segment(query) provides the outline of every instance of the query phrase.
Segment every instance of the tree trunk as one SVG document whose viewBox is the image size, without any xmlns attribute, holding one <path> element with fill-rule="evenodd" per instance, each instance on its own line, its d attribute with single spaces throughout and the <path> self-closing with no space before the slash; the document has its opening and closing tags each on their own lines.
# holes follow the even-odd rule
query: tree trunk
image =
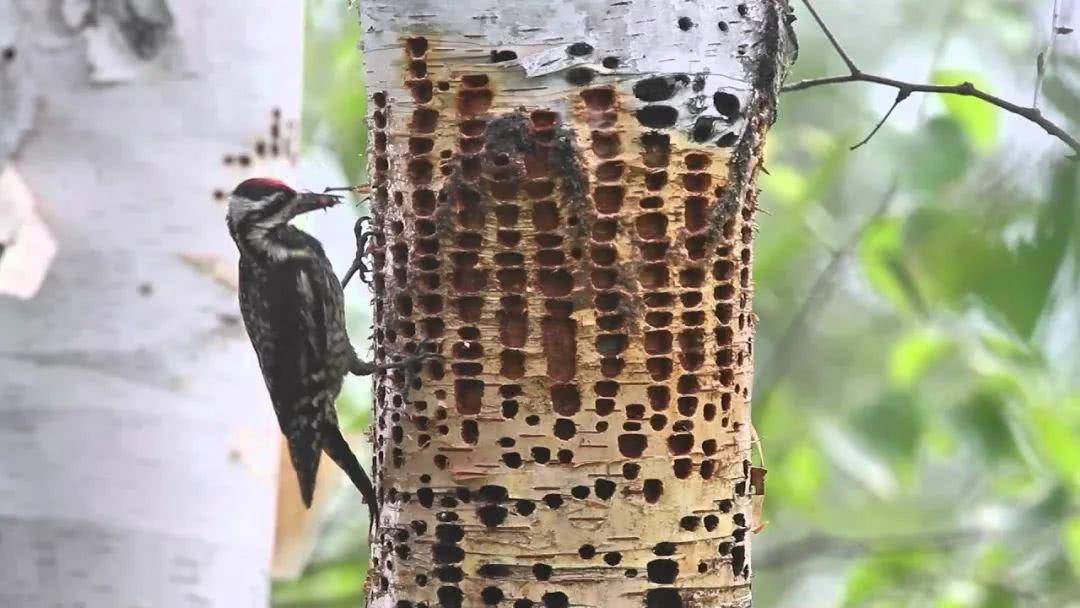
<svg viewBox="0 0 1080 608">
<path fill-rule="evenodd" d="M 455 2 L 368 0 L 360 8 L 370 93 L 370 171 L 374 191 L 375 337 L 378 357 L 387 360 L 421 348 L 442 353 L 417 375 L 393 373 L 376 381 L 375 466 L 382 505 L 372 556 L 370 605 L 377 608 L 492 605 L 704 607 L 750 606 L 750 538 L 755 494 L 761 494 L 763 471 L 751 467 L 750 391 L 753 344 L 751 265 L 756 189 L 765 131 L 775 116 L 776 92 L 794 46 L 782 0 L 717 3 L 703 0 L 551 1 L 459 0 Z"/>
<path fill-rule="evenodd" d="M 5 128 L 0 165 L 17 172 L 37 200 L 37 211 L 57 239 L 58 252 L 37 295 L 25 301 L 0 296 L 0 565 L 0 605 L 21 607 L 265 607 L 268 602 L 268 572 L 273 534 L 279 435 L 256 362 L 240 324 L 232 281 L 236 254 L 224 224 L 223 193 L 250 174 L 290 174 L 290 121 L 299 115 L 303 17 L 298 2 L 259 13 L 248 1 L 116 1 L 80 2 L 0 0 L 1 91 L 0 124 Z M 14 116 L 29 128 L 7 132 Z"/>
</svg>

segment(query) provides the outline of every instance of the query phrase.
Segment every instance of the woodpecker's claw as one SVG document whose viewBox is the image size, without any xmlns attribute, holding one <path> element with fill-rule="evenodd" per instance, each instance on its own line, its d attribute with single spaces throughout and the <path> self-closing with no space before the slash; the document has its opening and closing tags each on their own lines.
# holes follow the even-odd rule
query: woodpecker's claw
<svg viewBox="0 0 1080 608">
<path fill-rule="evenodd" d="M 349 269 L 342 279 L 341 283 L 343 288 L 348 284 L 354 274 L 359 272 L 360 280 L 370 286 L 372 281 L 368 276 L 372 271 L 364 260 L 367 253 L 368 243 L 371 238 L 376 234 L 373 231 L 364 229 L 364 222 L 371 222 L 371 217 L 367 216 L 363 216 L 358 218 L 354 226 L 354 232 L 357 244 L 355 257 Z"/>
<path fill-rule="evenodd" d="M 384 364 L 380 364 L 379 368 L 384 370 L 395 369 L 410 368 L 415 364 L 420 364 L 430 360 L 446 360 L 444 355 L 434 352 L 425 352 L 411 354 L 396 361 Z"/>
<path fill-rule="evenodd" d="M 371 375 L 378 371 L 382 371 L 398 369 L 410 370 L 414 365 L 423 363 L 429 360 L 445 360 L 444 356 L 438 353 L 430 352 L 420 352 L 411 354 L 394 361 L 383 363 L 378 363 L 361 361 L 358 357 L 353 363 L 350 370 L 354 375 Z"/>
</svg>

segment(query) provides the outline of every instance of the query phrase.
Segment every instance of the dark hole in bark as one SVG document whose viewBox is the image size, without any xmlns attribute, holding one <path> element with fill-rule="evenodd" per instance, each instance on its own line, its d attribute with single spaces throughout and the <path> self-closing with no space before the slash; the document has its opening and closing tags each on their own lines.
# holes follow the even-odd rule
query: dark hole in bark
<svg viewBox="0 0 1080 608">
<path fill-rule="evenodd" d="M 411 37 L 406 40 L 406 46 L 409 52 L 412 57 L 421 57 L 428 51 L 428 42 L 426 38 L 422 37 Z"/>
<path fill-rule="evenodd" d="M 518 402 L 511 400 L 506 400 L 501 405 L 501 412 L 504 418 L 511 419 L 515 418 L 519 410 L 519 406 Z"/>
<path fill-rule="evenodd" d="M 487 527 L 495 527 L 502 524 L 506 519 L 508 512 L 506 508 L 498 505 L 486 505 L 477 509 L 477 514 L 480 521 Z"/>
<path fill-rule="evenodd" d="M 646 289 L 661 289 L 667 287 L 669 282 L 669 274 L 666 266 L 662 264 L 650 264 L 642 267 L 639 273 L 639 281 L 642 287 Z"/>
<path fill-rule="evenodd" d="M 694 25 L 692 20 L 688 17 L 683 16 L 678 19 L 677 24 L 680 30 L 685 31 L 689 31 Z"/>
<path fill-rule="evenodd" d="M 461 562 L 464 558 L 465 554 L 463 549 L 459 546 L 455 544 L 437 543 L 432 546 L 433 559 L 438 563 L 452 563 Z"/>
<path fill-rule="evenodd" d="M 550 449 L 542 446 L 534 446 L 531 450 L 531 455 L 534 461 L 540 464 L 545 464 L 550 461 L 551 455 Z"/>
<path fill-rule="evenodd" d="M 566 76 L 566 80 L 570 85 L 581 86 L 587 85 L 592 82 L 595 76 L 595 71 L 589 68 L 583 67 L 576 67 L 567 71 Z"/>
<path fill-rule="evenodd" d="M 667 165 L 669 161 L 670 147 L 670 139 L 668 135 L 655 131 L 651 131 L 641 135 L 641 144 L 644 149 L 643 154 L 643 158 L 644 164 L 648 167 L 662 167 Z"/>
<path fill-rule="evenodd" d="M 663 128 L 669 128 L 675 125 L 678 118 L 678 110 L 673 107 L 665 105 L 650 105 L 637 110 L 636 115 L 637 120 L 645 127 L 658 129 Z"/>
<path fill-rule="evenodd" d="M 647 189 L 653 191 L 661 190 L 668 183 L 668 175 L 666 171 L 656 171 L 645 174 L 645 184 Z"/>
<path fill-rule="evenodd" d="M 740 108 L 740 103 L 738 97 L 730 93 L 722 91 L 717 91 L 713 97 L 713 103 L 716 109 L 723 117 L 729 121 L 734 120 L 738 115 Z"/>
<path fill-rule="evenodd" d="M 592 88 L 581 91 L 581 96 L 587 107 L 592 110 L 597 111 L 601 111 L 610 108 L 614 105 L 615 97 L 614 89 L 608 88 Z"/>
<path fill-rule="evenodd" d="M 734 145 L 738 140 L 738 134 L 734 132 L 729 132 L 722 135 L 717 141 L 717 145 L 720 147 L 730 147 Z"/>
<path fill-rule="evenodd" d="M 425 134 L 433 132 L 439 115 L 437 111 L 429 108 L 417 108 L 412 115 L 412 121 L 410 127 L 410 131 L 417 133 L 421 133 Z"/>
<path fill-rule="evenodd" d="M 641 456 L 647 445 L 647 437 L 642 434 L 631 434 L 623 434 L 618 437 L 618 444 L 620 452 L 624 457 L 633 458 Z M 624 476 L 627 471 L 624 465 Z M 633 477 L 627 477 L 629 480 Z"/>
<path fill-rule="evenodd" d="M 569 598 L 565 593 L 556 591 L 543 594 L 541 600 L 545 607 L 546 608 L 568 608 L 569 604 Z"/>
<path fill-rule="evenodd" d="M 677 589 L 668 588 L 649 589 L 646 594 L 645 603 L 645 608 L 682 608 L 683 604 L 682 599 Z"/>
<path fill-rule="evenodd" d="M 504 599 L 504 593 L 500 588 L 493 586 L 485 587 L 481 592 L 481 598 L 484 604 L 494 606 Z"/>
<path fill-rule="evenodd" d="M 702 143 L 711 139 L 714 134 L 714 125 L 715 119 L 711 117 L 701 116 L 696 119 L 690 135 L 695 142 Z"/>
<path fill-rule="evenodd" d="M 605 214 L 616 213 L 621 209 L 625 194 L 625 188 L 620 185 L 606 185 L 596 187 L 593 192 L 593 198 L 597 211 Z"/>
<path fill-rule="evenodd" d="M 676 554 L 677 546 L 674 542 L 664 541 L 656 544 L 653 549 L 653 553 L 658 556 L 670 556 Z"/>
<path fill-rule="evenodd" d="M 584 56 L 593 52 L 593 46 L 585 42 L 575 42 L 567 47 L 567 53 L 571 56 Z"/>
<path fill-rule="evenodd" d="M 643 79 L 634 84 L 632 90 L 634 95 L 639 99 L 646 102 L 653 102 L 664 101 L 671 98 L 675 93 L 679 85 L 679 81 L 674 78 L 667 76 L 656 76 Z"/>
<path fill-rule="evenodd" d="M 660 584 L 673 584 L 677 578 L 679 569 L 678 564 L 675 560 L 667 559 L 655 559 L 647 563 L 647 577 L 650 582 Z"/>
<path fill-rule="evenodd" d="M 476 414 L 480 412 L 481 405 L 484 389 L 484 384 L 482 380 L 462 379 L 457 379 L 455 382 L 455 390 L 456 404 L 459 412 L 463 414 Z"/>
<path fill-rule="evenodd" d="M 553 429 L 554 435 L 558 438 L 565 441 L 570 439 L 576 435 L 576 425 L 573 420 L 566 418 L 561 418 L 556 420 Z"/>
<path fill-rule="evenodd" d="M 617 133 L 611 132 L 593 131 L 591 135 L 592 147 L 593 152 L 600 158 L 604 159 L 616 157 L 621 151 L 621 144 Z"/>
<path fill-rule="evenodd" d="M 660 498 L 663 493 L 663 482 L 658 479 L 646 479 L 643 484 L 643 494 L 647 503 L 653 504 L 659 501 Z"/>
<path fill-rule="evenodd" d="M 440 603 L 441 608 L 461 608 L 464 594 L 460 588 L 453 586 L 443 586 L 438 589 L 437 593 L 437 597 Z"/>
</svg>

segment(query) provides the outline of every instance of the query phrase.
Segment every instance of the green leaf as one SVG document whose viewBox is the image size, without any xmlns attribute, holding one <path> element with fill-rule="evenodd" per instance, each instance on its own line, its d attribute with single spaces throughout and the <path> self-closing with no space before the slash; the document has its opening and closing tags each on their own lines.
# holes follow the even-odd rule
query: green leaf
<svg viewBox="0 0 1080 608">
<path fill-rule="evenodd" d="M 770 476 L 770 490 L 774 489 L 784 503 L 808 508 L 814 505 L 818 499 L 818 494 L 825 478 L 824 465 L 820 452 L 814 445 L 806 441 L 801 441 L 793 446 L 784 457 L 781 465 Z"/>
<path fill-rule="evenodd" d="M 786 207 L 790 206 L 803 199 L 807 186 L 807 181 L 802 172 L 789 164 L 770 165 L 768 173 L 761 176 L 761 182 L 763 190 L 769 192 L 770 196 L 775 198 Z"/>
<path fill-rule="evenodd" d="M 858 247 L 859 260 L 866 276 L 871 285 L 901 311 L 913 311 L 921 308 L 921 300 L 906 268 L 902 251 L 902 224 L 898 218 L 882 218 L 869 225 L 864 232 Z"/>
<path fill-rule="evenodd" d="M 976 303 L 985 306 L 991 317 L 1000 317 L 1014 332 L 1025 340 L 1030 339 L 1050 300 L 1053 284 L 1063 262 L 1067 259 L 1076 221 L 1077 172 L 1076 163 L 1062 161 L 1055 171 L 1047 202 L 1019 205 L 1034 224 L 1033 235 L 1015 244 L 1006 235 L 1016 224 L 1016 218 L 990 216 L 978 209 L 938 206 L 922 206 L 910 215 L 903 228 L 902 245 L 905 267 L 909 269 L 920 294 L 931 304 L 962 311 Z"/>
<path fill-rule="evenodd" d="M 938 331 L 926 329 L 907 334 L 897 341 L 893 348 L 890 361 L 890 377 L 893 383 L 901 387 L 912 387 L 919 381 L 930 367 L 952 350 L 953 344 L 948 336 Z"/>
<path fill-rule="evenodd" d="M 996 461 L 1017 456 L 1016 440 L 1007 415 L 1007 404 L 1003 395 L 985 387 L 981 387 L 977 392 L 956 407 L 954 415 L 954 427 L 957 435 L 969 437 L 989 461 Z"/>
<path fill-rule="evenodd" d="M 315 604 L 326 605 L 356 605 L 358 599 L 362 598 L 368 558 L 356 555 L 354 559 L 315 565 L 305 572 L 303 577 L 294 581 L 274 582 L 272 605 L 276 608 L 299 608 Z"/>
<path fill-rule="evenodd" d="M 860 437 L 866 443 L 877 453 L 891 458 L 894 462 L 911 462 L 920 438 L 923 424 L 923 411 L 908 392 L 895 392 L 882 395 L 877 401 L 866 407 L 858 409 L 853 417 L 853 422 Z"/>
<path fill-rule="evenodd" d="M 906 167 L 902 173 L 904 183 L 915 189 L 937 194 L 944 188 L 958 181 L 966 172 L 972 161 L 972 150 L 970 140 L 956 120 L 950 117 L 940 116 L 930 120 L 921 128 L 909 136 L 906 144 L 901 151 L 902 157 L 897 160 L 898 166 Z"/>
<path fill-rule="evenodd" d="M 1070 561 L 1077 576 L 1080 576 L 1080 515 L 1072 517 L 1065 522 L 1062 533 L 1062 541 Z"/>
<path fill-rule="evenodd" d="M 993 106 L 977 98 L 957 95 L 942 95 L 941 98 L 951 117 L 958 122 L 977 150 L 986 151 L 993 147 L 997 137 L 998 127 L 998 110 Z M 982 90 L 987 90 L 987 86 L 977 74 L 965 71 L 940 69 L 934 72 L 932 78 L 934 83 L 944 85 L 954 85 L 969 81 Z"/>
<path fill-rule="evenodd" d="M 916 550 L 901 552 L 893 552 L 873 556 L 863 560 L 854 567 L 848 576 L 843 603 L 844 607 L 860 607 L 869 605 L 879 594 L 892 593 L 924 578 L 925 574 L 924 570 L 930 570 L 935 562 L 932 555 Z"/>
<path fill-rule="evenodd" d="M 1080 397 L 1072 397 L 1052 406 L 1043 406 L 1032 408 L 1029 419 L 1034 431 L 1036 444 L 1065 482 L 1069 483 L 1075 489 L 1080 490 Z"/>
</svg>

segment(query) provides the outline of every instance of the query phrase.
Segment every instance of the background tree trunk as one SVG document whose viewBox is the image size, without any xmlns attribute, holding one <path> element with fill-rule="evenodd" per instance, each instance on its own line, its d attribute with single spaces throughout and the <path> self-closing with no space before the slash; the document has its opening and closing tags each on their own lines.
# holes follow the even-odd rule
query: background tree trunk
<svg viewBox="0 0 1080 608">
<path fill-rule="evenodd" d="M 753 343 L 750 270 L 756 193 L 753 183 L 783 70 L 793 46 L 780 0 L 733 3 L 675 0 L 532 2 L 373 0 L 361 3 L 361 24 L 368 73 L 372 183 L 374 187 L 377 355 L 383 359 L 418 349 L 438 350 L 448 360 L 428 362 L 417 379 L 401 373 L 379 379 L 376 391 L 376 467 L 383 510 L 372 562 L 371 606 L 580 606 L 748 606 L 753 494 L 762 492 L 761 472 L 752 469 L 749 405 Z"/>
<path fill-rule="evenodd" d="M 240 179 L 255 173 L 289 176 L 293 149 L 291 122 L 299 115 L 302 19 L 300 3 L 284 3 L 267 12 L 242 1 L 51 2 L 0 0 L 0 43 L 5 87 L 0 125 L 19 117 L 28 128 L 11 138 L 0 163 L 16 170 L 36 197 L 40 214 L 56 236 L 59 252 L 37 297 L 24 301 L 0 298 L 0 606 L 265 607 L 268 600 L 268 572 L 273 534 L 279 435 L 255 360 L 239 322 L 232 280 L 236 253 L 225 228 L 220 198 Z"/>
</svg>

